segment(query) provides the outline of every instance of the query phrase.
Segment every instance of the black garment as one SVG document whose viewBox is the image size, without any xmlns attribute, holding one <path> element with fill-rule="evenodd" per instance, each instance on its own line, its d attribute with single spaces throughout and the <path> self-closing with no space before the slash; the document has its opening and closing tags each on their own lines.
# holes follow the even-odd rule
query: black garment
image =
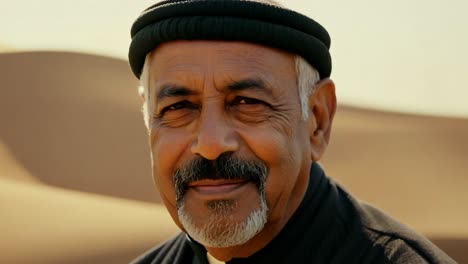
<svg viewBox="0 0 468 264">
<path fill-rule="evenodd" d="M 368 205 L 359 202 L 325 175 L 323 171 L 318 164 L 313 164 L 307 192 L 299 207 L 283 229 L 268 245 L 248 258 L 231 259 L 227 264 L 297 263 L 399 263 L 456 263 L 452 259 L 425 238 L 417 234 L 380 211 Z M 160 263 L 175 264 L 179 263 L 196 264 L 208 264 L 204 247 L 192 240 L 186 235 L 182 233 L 176 237 L 160 246 L 151 250 L 133 262 L 135 264 L 153 264 Z"/>
</svg>

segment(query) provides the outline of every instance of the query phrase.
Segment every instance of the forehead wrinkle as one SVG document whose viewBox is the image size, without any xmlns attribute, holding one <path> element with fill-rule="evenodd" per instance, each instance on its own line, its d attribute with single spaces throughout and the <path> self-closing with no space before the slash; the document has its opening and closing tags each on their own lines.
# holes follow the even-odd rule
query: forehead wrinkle
<svg viewBox="0 0 468 264">
<path fill-rule="evenodd" d="M 155 72 L 158 79 L 168 74 L 174 74 L 178 76 L 180 72 L 199 72 L 200 70 L 199 64 L 196 63 L 197 61 L 195 57 L 193 57 L 189 54 L 162 54 L 155 52 L 153 60 L 154 68 L 153 72 Z"/>
<path fill-rule="evenodd" d="M 150 80 L 150 87 L 154 87 L 153 92 L 157 95 L 163 88 L 168 86 L 177 87 L 183 87 L 189 90 L 195 90 L 197 81 L 193 76 L 194 71 L 199 73 L 199 70 L 187 69 L 170 69 L 161 74 L 165 76 L 154 76 L 154 79 Z"/>
<path fill-rule="evenodd" d="M 271 50 L 265 49 L 265 48 L 250 44 L 241 48 L 232 48 L 230 44 L 229 46 L 220 45 L 217 50 L 217 53 L 222 55 L 217 56 L 217 63 L 229 65 L 242 65 L 242 67 L 249 67 L 256 66 L 259 68 L 263 68 L 266 66 L 268 66 L 263 58 L 268 57 Z M 234 47 L 239 47 L 238 45 Z"/>
<path fill-rule="evenodd" d="M 199 66 L 198 64 L 194 63 L 180 62 L 182 63 L 175 63 L 166 66 L 164 72 L 161 74 L 173 74 L 178 75 L 182 73 L 193 73 L 198 74 L 202 71 Z M 183 74 L 184 76 L 188 74 Z"/>
<path fill-rule="evenodd" d="M 244 57 L 240 56 L 234 57 L 228 56 L 230 57 L 223 57 L 219 60 L 222 62 L 226 62 L 226 64 L 221 63 L 221 65 L 225 65 L 226 70 L 228 70 L 231 68 L 237 68 L 240 66 L 247 72 L 254 70 L 260 72 L 265 71 L 266 66 L 267 66 L 261 59 L 253 57 Z"/>
<path fill-rule="evenodd" d="M 261 81 L 262 85 L 265 89 L 264 91 L 260 91 L 263 89 L 246 89 L 246 90 L 258 92 L 260 94 L 264 94 L 272 97 L 270 99 L 278 99 L 285 94 L 283 89 L 279 89 L 280 81 L 277 76 L 269 72 L 264 68 L 258 65 L 251 64 L 246 67 L 242 67 L 242 72 L 234 71 L 229 70 L 234 66 L 227 66 L 223 69 L 219 69 L 217 75 L 216 75 L 219 79 L 215 81 L 215 86 L 219 91 L 223 90 L 227 93 L 232 92 L 229 88 L 229 85 L 247 80 L 257 80 Z"/>
<path fill-rule="evenodd" d="M 230 76 L 231 72 L 244 74 L 248 77 L 254 77 L 255 74 L 268 84 L 268 86 L 273 87 L 271 81 L 274 79 L 278 79 L 278 76 L 271 72 L 271 65 L 265 60 L 262 58 L 269 55 L 268 53 L 261 50 L 259 51 L 249 51 L 247 50 L 242 52 L 229 50 L 225 50 L 228 55 L 221 56 L 218 60 L 220 66 L 217 71 Z M 256 50 L 255 48 L 252 49 Z"/>
<path fill-rule="evenodd" d="M 199 75 L 204 74 L 202 69 L 195 63 L 190 63 L 190 61 L 184 60 L 184 56 L 175 55 L 168 58 L 161 58 L 161 61 L 156 63 L 154 71 L 150 71 L 150 88 L 151 86 L 155 87 L 155 93 L 158 93 L 162 87 L 169 85 L 169 86 L 184 87 L 195 90 Z"/>
</svg>

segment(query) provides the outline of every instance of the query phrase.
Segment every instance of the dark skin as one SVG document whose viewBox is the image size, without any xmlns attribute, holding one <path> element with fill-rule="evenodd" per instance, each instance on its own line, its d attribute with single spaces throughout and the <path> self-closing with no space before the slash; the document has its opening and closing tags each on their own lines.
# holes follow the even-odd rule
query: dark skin
<svg viewBox="0 0 468 264">
<path fill-rule="evenodd" d="M 244 244 L 225 248 L 207 248 L 210 254 L 223 262 L 233 258 L 250 256 L 268 244 L 281 230 L 299 205 L 306 191 L 311 163 L 320 159 L 328 144 L 336 103 L 334 82 L 327 78 L 318 83 L 316 92 L 309 97 L 309 116 L 305 121 L 301 115 L 293 55 L 273 48 L 242 42 L 198 41 L 174 41 L 162 45 L 153 51 L 149 60 L 150 108 L 153 112 L 150 127 L 150 139 L 153 162 L 153 175 L 163 201 L 176 224 L 184 230 L 179 220 L 175 204 L 175 194 L 172 176 L 175 169 L 197 156 L 213 160 L 223 153 L 231 152 L 238 157 L 248 160 L 260 160 L 267 165 L 266 199 L 269 210 L 267 223 L 260 232 Z M 233 223 L 242 222 L 252 210 L 258 207 L 258 193 L 254 184 L 250 183 L 237 186 L 235 182 L 218 180 L 193 183 L 185 194 L 186 208 L 196 224 L 202 225 L 210 211 L 206 201 L 220 199 L 236 201 L 236 206 L 229 219 Z M 210 192 L 200 192 L 198 186 L 209 186 Z M 225 186 L 237 188 L 230 189 Z"/>
</svg>

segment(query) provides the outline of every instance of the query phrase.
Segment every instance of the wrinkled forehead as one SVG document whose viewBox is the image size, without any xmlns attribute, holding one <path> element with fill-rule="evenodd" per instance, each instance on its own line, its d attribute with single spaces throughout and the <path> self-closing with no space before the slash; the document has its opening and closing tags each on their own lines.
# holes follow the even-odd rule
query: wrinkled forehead
<svg viewBox="0 0 468 264">
<path fill-rule="evenodd" d="M 164 43 L 153 51 L 148 61 L 150 83 L 150 87 L 157 87 L 168 85 L 202 87 L 213 84 L 217 87 L 224 87 L 226 83 L 234 83 L 242 80 L 262 83 L 271 88 L 278 86 L 294 86 L 296 81 L 296 75 L 294 55 L 284 51 L 256 44 L 245 42 L 213 41 L 184 41 L 179 40 Z"/>
<path fill-rule="evenodd" d="M 271 74 L 281 76 L 295 75 L 294 55 L 278 49 L 246 42 L 216 41 L 189 41 L 179 40 L 165 43 L 153 50 L 149 58 L 150 76 L 157 79 L 164 78 L 172 74 L 195 73 L 202 74 L 208 72 L 227 75 L 246 74 L 250 72 L 257 74 Z"/>
</svg>

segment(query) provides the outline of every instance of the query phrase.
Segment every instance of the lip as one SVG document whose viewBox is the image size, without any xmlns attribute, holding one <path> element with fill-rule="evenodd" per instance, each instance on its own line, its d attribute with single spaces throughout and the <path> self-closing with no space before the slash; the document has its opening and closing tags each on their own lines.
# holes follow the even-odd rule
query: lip
<svg viewBox="0 0 468 264">
<path fill-rule="evenodd" d="M 212 196 L 226 195 L 227 194 L 232 193 L 239 189 L 248 183 L 248 181 L 242 180 L 203 180 L 201 181 L 195 182 L 188 185 L 189 188 L 195 191 L 199 194 L 203 195 Z"/>
</svg>

